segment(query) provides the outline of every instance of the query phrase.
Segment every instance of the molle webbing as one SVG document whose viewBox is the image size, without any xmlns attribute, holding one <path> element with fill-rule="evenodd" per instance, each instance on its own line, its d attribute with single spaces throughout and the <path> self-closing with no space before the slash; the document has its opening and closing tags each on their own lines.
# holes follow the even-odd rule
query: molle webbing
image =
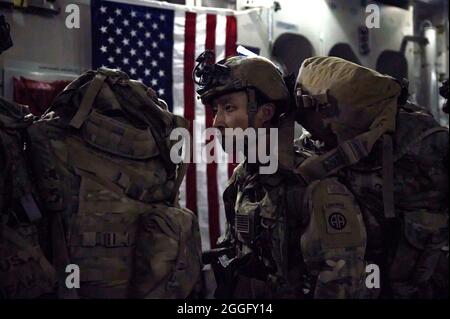
<svg viewBox="0 0 450 319">
<path fill-rule="evenodd" d="M 102 115 L 95 111 L 93 111 L 86 120 L 82 130 L 82 137 L 86 142 L 95 147 L 112 154 L 133 159 L 147 159 L 155 156 L 159 154 L 158 148 L 152 134 L 149 130 L 141 130 L 125 124 L 106 116 Z"/>
<path fill-rule="evenodd" d="M 97 73 L 88 88 L 82 100 L 77 112 L 70 122 L 70 126 L 79 129 L 82 125 L 90 112 L 95 99 L 98 93 L 102 87 L 106 77 L 103 73 Z"/>
<path fill-rule="evenodd" d="M 119 190 L 131 198 L 141 201 L 151 203 L 168 199 L 174 182 L 170 180 L 166 181 L 152 180 L 146 180 L 138 173 L 123 165 L 119 165 L 110 160 L 101 157 L 86 148 L 80 140 L 73 138 L 68 138 L 73 152 L 72 161 L 74 166 L 93 175 L 100 180 L 102 185 L 109 185 L 109 189 L 115 191 Z M 159 188 L 163 188 L 167 190 L 162 192 L 154 192 Z"/>
</svg>

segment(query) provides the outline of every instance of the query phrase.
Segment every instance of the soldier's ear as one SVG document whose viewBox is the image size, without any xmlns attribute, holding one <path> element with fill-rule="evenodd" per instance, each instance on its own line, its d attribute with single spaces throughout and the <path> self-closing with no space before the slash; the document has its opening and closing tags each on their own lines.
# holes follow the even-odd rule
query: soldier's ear
<svg viewBox="0 0 450 319">
<path fill-rule="evenodd" d="M 262 113 L 262 124 L 263 122 L 266 127 L 266 125 L 270 126 L 270 123 L 275 114 L 276 106 L 272 103 L 266 103 L 260 107 L 260 109 Z"/>
</svg>

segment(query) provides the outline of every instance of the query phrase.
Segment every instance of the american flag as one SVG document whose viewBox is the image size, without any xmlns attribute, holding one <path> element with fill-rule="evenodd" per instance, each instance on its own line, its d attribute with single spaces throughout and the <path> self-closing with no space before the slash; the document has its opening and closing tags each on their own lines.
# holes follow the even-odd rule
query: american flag
<svg viewBox="0 0 450 319">
<path fill-rule="evenodd" d="M 132 78 L 138 80 L 151 87 L 167 102 L 171 111 L 188 119 L 193 127 L 193 120 L 211 128 L 213 118 L 212 113 L 197 99 L 195 91 L 196 87 L 190 76 L 195 66 L 195 58 L 206 49 L 214 50 L 217 61 L 234 54 L 236 50 L 237 30 L 236 18 L 231 10 L 219 10 L 200 8 L 192 8 L 153 1 L 108 1 L 92 0 L 91 7 L 93 42 L 93 69 L 103 66 L 122 70 Z M 203 250 L 214 247 L 217 239 L 224 230 L 225 218 L 222 196 L 225 185 L 232 171 L 232 165 L 227 163 L 191 163 L 180 190 L 180 204 L 198 214 Z M 192 143 L 198 159 L 202 157 L 198 146 L 206 142 L 202 134 L 196 134 Z M 215 154 L 220 157 L 220 147 L 216 145 L 219 152 Z"/>
</svg>

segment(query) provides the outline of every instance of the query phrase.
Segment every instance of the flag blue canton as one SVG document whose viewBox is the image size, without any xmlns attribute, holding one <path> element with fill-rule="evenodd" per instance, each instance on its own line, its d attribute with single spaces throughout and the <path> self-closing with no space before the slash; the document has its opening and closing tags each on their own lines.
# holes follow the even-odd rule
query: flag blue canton
<svg viewBox="0 0 450 319">
<path fill-rule="evenodd" d="M 172 63 L 174 10 L 169 10 L 107 1 L 93 0 L 91 4 L 93 47 L 92 46 L 93 69 L 104 67 L 120 70 L 127 73 L 131 78 L 137 80 L 154 89 L 168 104 L 171 111 L 173 109 L 172 86 Z"/>
</svg>

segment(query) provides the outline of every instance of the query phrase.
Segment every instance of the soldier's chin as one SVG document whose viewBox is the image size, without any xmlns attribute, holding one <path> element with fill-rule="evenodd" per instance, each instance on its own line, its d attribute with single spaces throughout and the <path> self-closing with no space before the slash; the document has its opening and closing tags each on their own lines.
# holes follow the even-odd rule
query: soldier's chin
<svg viewBox="0 0 450 319">
<path fill-rule="evenodd" d="M 219 139 L 221 146 L 224 152 L 231 155 L 235 154 L 237 150 L 238 151 L 240 151 L 240 146 L 238 150 L 238 146 L 237 139 L 235 135 L 228 136 L 222 135 Z"/>
</svg>

